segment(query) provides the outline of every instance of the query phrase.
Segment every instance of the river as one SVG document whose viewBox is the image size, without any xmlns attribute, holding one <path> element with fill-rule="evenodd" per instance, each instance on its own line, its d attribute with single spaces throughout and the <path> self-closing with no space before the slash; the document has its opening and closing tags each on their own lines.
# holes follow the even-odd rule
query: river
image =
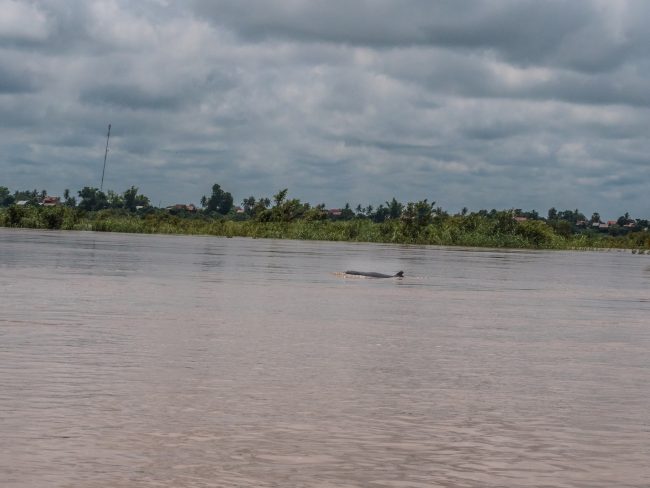
<svg viewBox="0 0 650 488">
<path fill-rule="evenodd" d="M 650 476 L 650 257 L 626 252 L 553 252 L 177 236 L 160 236 L 0 229 L 0 484 L 3 488 L 186 487 L 350 487 L 391 488 L 460 487 L 649 487 Z M 405 273 L 404 279 L 347 278 L 339 273 L 348 269 Z"/>
</svg>

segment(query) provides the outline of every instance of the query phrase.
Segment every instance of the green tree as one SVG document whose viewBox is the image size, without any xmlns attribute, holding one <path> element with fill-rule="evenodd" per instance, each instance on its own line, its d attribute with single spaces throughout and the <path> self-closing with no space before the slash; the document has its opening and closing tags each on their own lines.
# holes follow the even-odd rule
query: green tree
<svg viewBox="0 0 650 488">
<path fill-rule="evenodd" d="M 278 193 L 273 196 L 274 208 L 280 207 L 285 201 L 288 193 L 288 189 L 287 188 L 280 190 Z"/>
<path fill-rule="evenodd" d="M 124 208 L 132 212 L 136 210 L 136 199 L 138 191 L 138 187 L 133 186 L 126 190 L 125 190 L 122 196 L 124 204 Z"/>
<path fill-rule="evenodd" d="M 569 238 L 572 234 L 573 230 L 572 226 L 570 222 L 566 220 L 555 220 L 548 223 L 553 229 L 557 235 L 559 235 L 565 238 Z"/>
<path fill-rule="evenodd" d="M 5 207 L 13 204 L 15 200 L 14 196 L 12 196 L 8 188 L 3 186 L 0 186 L 0 206 L 1 206 Z"/>
<path fill-rule="evenodd" d="M 388 217 L 391 219 L 400 219 L 401 215 L 404 208 L 403 204 L 399 202 L 393 197 L 391 201 L 386 203 L 388 210 Z"/>
<path fill-rule="evenodd" d="M 402 215 L 402 219 L 408 226 L 412 226 L 419 230 L 425 227 L 431 223 L 433 219 L 433 209 L 436 202 L 429 203 L 427 198 L 416 203 L 408 202 Z"/>
<path fill-rule="evenodd" d="M 149 198 L 144 195 L 138 194 L 138 187 L 133 186 L 124 192 L 122 196 L 124 208 L 132 212 L 137 210 L 137 207 L 147 207 L 151 204 Z"/>
<path fill-rule="evenodd" d="M 94 211 L 108 208 L 109 204 L 106 194 L 94 187 L 85 187 L 77 193 L 81 199 L 78 206 L 83 210 Z"/>
<path fill-rule="evenodd" d="M 244 211 L 244 213 L 250 217 L 254 216 L 254 211 L 256 203 L 257 203 L 255 197 L 251 196 L 242 200 L 242 207 Z"/>
<path fill-rule="evenodd" d="M 124 200 L 122 195 L 118 194 L 112 190 L 108 190 L 106 194 L 109 208 L 119 209 L 124 208 Z"/>
<path fill-rule="evenodd" d="M 40 195 L 43 193 L 47 194 L 44 189 L 40 194 L 36 189 L 32 190 L 16 191 L 14 195 L 15 202 L 23 201 L 27 201 L 29 205 L 36 205 L 39 203 Z"/>
<path fill-rule="evenodd" d="M 270 217 L 270 212 L 268 209 L 271 204 L 271 200 L 267 197 L 258 198 L 253 207 L 252 212 L 252 216 L 256 218 L 265 213 L 265 212 L 269 212 L 269 219 Z"/>
<path fill-rule="evenodd" d="M 225 192 L 218 183 L 212 186 L 212 193 L 209 198 L 205 197 L 202 198 L 202 204 L 205 203 L 204 207 L 209 212 L 216 212 L 222 215 L 228 214 L 233 207 L 233 203 L 234 201 L 232 196 L 229 192 Z"/>
<path fill-rule="evenodd" d="M 517 234 L 523 237 L 531 244 L 538 247 L 552 242 L 554 235 L 552 228 L 542 221 L 536 220 L 529 220 L 516 224 L 516 234 Z"/>
<path fill-rule="evenodd" d="M 309 209 L 304 213 L 303 218 L 307 221 L 321 221 L 326 220 L 328 216 L 328 212 L 325 208 L 325 204 L 321 204 Z"/>
<path fill-rule="evenodd" d="M 434 209 L 433 208 L 433 213 L 434 213 L 436 217 L 443 219 L 449 217 L 449 213 L 442 208 L 442 207 L 439 206 Z"/>
<path fill-rule="evenodd" d="M 558 212 L 557 217 L 558 220 L 563 220 L 569 222 L 574 225 L 580 220 L 585 220 L 585 216 L 577 210 L 565 210 Z"/>
<path fill-rule="evenodd" d="M 271 221 L 289 222 L 301 218 L 306 211 L 310 209 L 310 204 L 302 204 L 299 199 L 286 199 L 288 189 L 283 189 L 273 196 L 274 205 L 271 210 Z"/>
<path fill-rule="evenodd" d="M 494 223 L 494 231 L 500 234 L 513 234 L 517 227 L 517 223 L 514 218 L 514 212 L 510 210 L 496 212 L 498 213 L 493 217 Z"/>
<path fill-rule="evenodd" d="M 520 209 L 516 209 L 515 214 L 516 216 L 520 217 L 524 217 L 530 220 L 539 220 L 539 215 L 537 211 L 535 210 L 528 211 L 524 211 Z"/>
<path fill-rule="evenodd" d="M 620 216 L 617 220 L 617 225 L 619 226 L 623 226 L 629 223 L 630 221 L 631 220 L 628 212 L 627 212 L 622 216 Z"/>
<path fill-rule="evenodd" d="M 22 220 L 25 216 L 26 212 L 26 209 L 17 205 L 13 205 L 8 208 L 7 213 L 8 226 L 13 227 L 20 227 Z"/>
<path fill-rule="evenodd" d="M 64 205 L 67 207 L 75 207 L 76 205 L 76 201 L 75 197 L 71 197 L 70 194 L 70 190 L 65 188 L 64 193 Z"/>
<path fill-rule="evenodd" d="M 51 229 L 60 229 L 64 221 L 65 215 L 65 209 L 59 205 L 54 207 L 46 207 L 42 209 L 41 214 L 41 218 L 46 228 Z"/>
<path fill-rule="evenodd" d="M 349 203 L 346 203 L 344 207 L 341 211 L 341 214 L 340 219 L 343 220 L 350 220 L 354 218 L 354 213 L 352 209 L 351 208 Z"/>
<path fill-rule="evenodd" d="M 383 204 L 380 204 L 374 213 L 370 216 L 374 223 L 382 223 L 388 219 L 390 214 L 390 213 L 388 208 L 383 206 Z"/>
</svg>

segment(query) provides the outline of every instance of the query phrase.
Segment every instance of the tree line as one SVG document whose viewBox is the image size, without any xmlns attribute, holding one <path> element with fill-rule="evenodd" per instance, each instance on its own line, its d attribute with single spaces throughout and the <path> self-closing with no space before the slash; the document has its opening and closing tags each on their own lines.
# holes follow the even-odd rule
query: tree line
<svg viewBox="0 0 650 488">
<path fill-rule="evenodd" d="M 378 224 L 390 219 L 400 219 L 416 222 L 418 226 L 428 225 L 435 218 L 448 218 L 451 214 L 427 199 L 415 202 L 401 203 L 394 198 L 376 207 L 358 205 L 353 209 L 348 202 L 341 209 L 327 209 L 325 204 L 312 205 L 294 198 L 288 198 L 288 189 L 282 189 L 271 198 L 250 196 L 242 200 L 240 208 L 235 206 L 233 196 L 218 184 L 214 184 L 209 195 L 202 196 L 200 200 L 201 208 L 199 212 L 217 217 L 242 219 L 249 218 L 264 222 L 289 222 L 302 219 L 310 221 L 331 219 L 336 220 L 368 219 Z M 57 203 L 64 206 L 92 212 L 109 209 L 122 209 L 130 212 L 154 210 L 150 198 L 140 193 L 138 187 L 132 186 L 121 193 L 110 190 L 104 192 L 94 187 L 86 186 L 77 192 L 77 196 L 72 196 L 69 189 L 64 190 L 63 197 Z M 553 207 L 548 210 L 546 218 L 534 210 L 511 209 L 506 211 L 520 219 L 545 221 L 561 234 L 571 232 L 582 226 L 592 227 L 602 223 L 599 212 L 595 212 L 588 218 L 578 210 L 558 210 Z M 20 203 L 33 206 L 42 205 L 48 196 L 47 190 L 17 190 L 12 193 L 6 186 L 0 186 L 0 207 L 7 207 Z M 633 219 L 627 212 L 616 220 L 616 226 L 648 228 L 648 219 Z M 483 209 L 470 213 L 465 206 L 456 216 L 476 216 L 496 218 L 500 211 Z M 167 208 L 177 214 L 187 214 L 187 206 L 182 205 Z"/>
<path fill-rule="evenodd" d="M 225 227 L 217 222 L 232 222 L 227 232 L 236 235 L 284 237 L 296 234 L 296 238 L 313 238 L 394 242 L 525 247 L 549 247 L 578 246 L 577 237 L 593 245 L 599 239 L 610 239 L 597 245 L 628 247 L 650 247 L 647 219 L 632 219 L 628 213 L 619 217 L 614 225 L 603 225 L 599 212 L 593 212 L 589 218 L 578 210 L 549 209 L 545 217 L 534 210 L 526 211 L 521 209 L 468 211 L 467 207 L 456 213 L 451 213 L 427 199 L 402 204 L 394 197 L 375 207 L 371 205 L 351 207 L 348 202 L 342 208 L 329 209 L 323 204 L 314 205 L 289 196 L 288 189 L 282 189 L 271 197 L 246 197 L 236 206 L 231 193 L 214 183 L 210 193 L 201 197 L 200 208 L 184 204 L 163 208 L 152 207 L 150 199 L 133 186 L 121 193 L 110 190 L 105 192 L 93 187 L 84 187 L 74 196 L 66 189 L 62 199 L 49 197 L 46 190 L 28 190 L 11 192 L 7 187 L 0 187 L 0 226 L 27 227 L 58 229 L 118 230 L 128 232 L 221 233 Z"/>
</svg>

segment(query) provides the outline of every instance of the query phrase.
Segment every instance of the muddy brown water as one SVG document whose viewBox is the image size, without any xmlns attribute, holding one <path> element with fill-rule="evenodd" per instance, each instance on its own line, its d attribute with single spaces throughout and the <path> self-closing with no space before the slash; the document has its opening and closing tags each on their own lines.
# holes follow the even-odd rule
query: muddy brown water
<svg viewBox="0 0 650 488">
<path fill-rule="evenodd" d="M 177 236 L 154 236 L 0 229 L 0 484 L 3 488 L 86 487 L 650 487 L 650 257 L 620 252 L 542 252 Z M 390 273 L 405 270 L 404 279 L 346 278 L 339 273 L 347 268 Z"/>
</svg>

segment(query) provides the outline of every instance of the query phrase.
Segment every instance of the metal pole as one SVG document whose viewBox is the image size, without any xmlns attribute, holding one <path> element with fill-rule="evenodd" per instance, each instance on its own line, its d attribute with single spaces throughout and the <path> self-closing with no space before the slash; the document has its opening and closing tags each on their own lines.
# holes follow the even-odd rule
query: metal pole
<svg viewBox="0 0 650 488">
<path fill-rule="evenodd" d="M 103 186 L 105 171 L 107 158 L 109 141 L 110 136 L 111 124 L 108 125 L 108 130 L 106 147 L 104 160 L 100 190 L 101 191 L 103 190 Z"/>
</svg>

